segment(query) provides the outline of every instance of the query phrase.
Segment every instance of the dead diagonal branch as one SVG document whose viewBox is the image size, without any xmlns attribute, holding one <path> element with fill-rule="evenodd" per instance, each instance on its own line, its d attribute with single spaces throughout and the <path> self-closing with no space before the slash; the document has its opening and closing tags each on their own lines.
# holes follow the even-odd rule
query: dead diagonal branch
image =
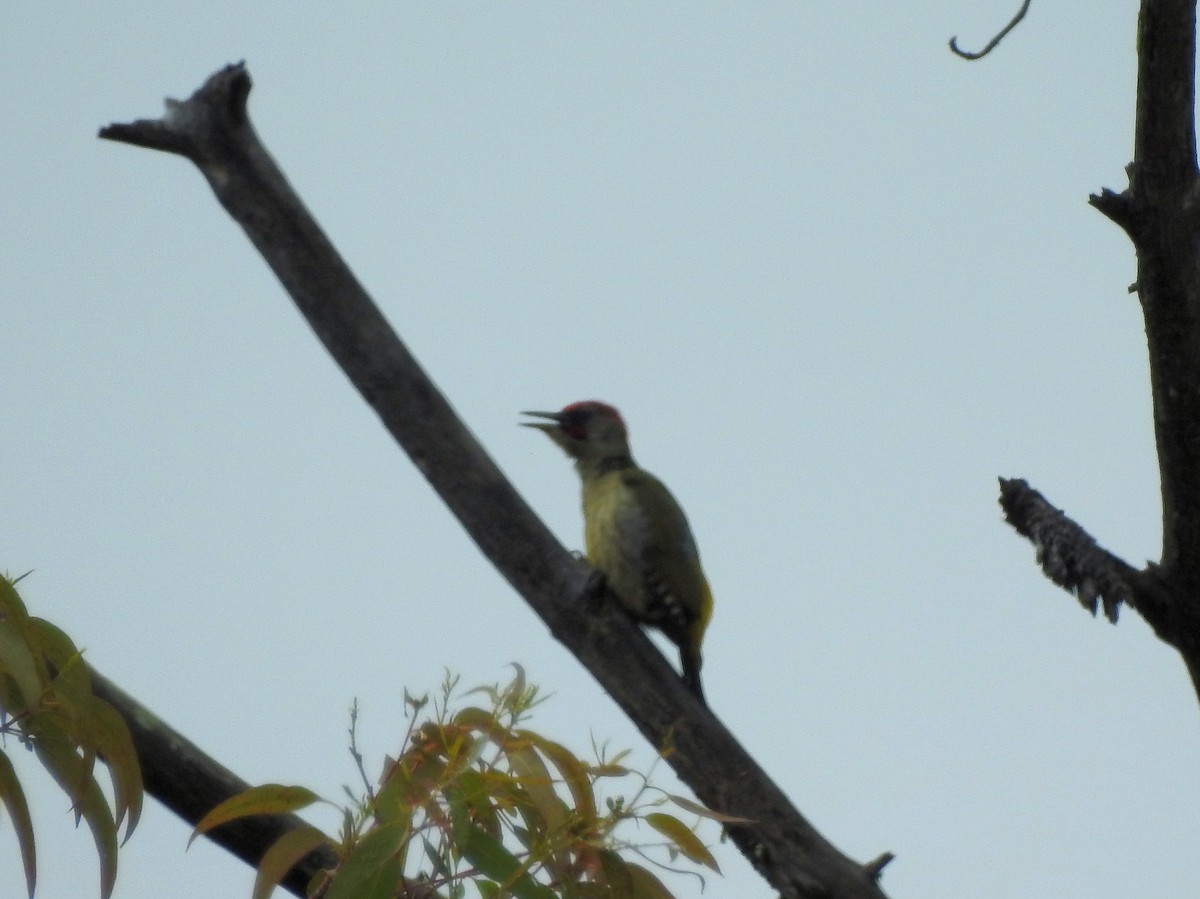
<svg viewBox="0 0 1200 899">
<path fill-rule="evenodd" d="M 655 748 L 672 747 L 664 758 L 707 805 L 747 821 L 726 829 L 731 839 L 781 896 L 798 899 L 884 899 L 875 879 L 880 867 L 868 869 L 841 854 L 807 821 L 714 715 L 701 706 L 631 621 L 617 612 L 580 615 L 578 606 L 588 579 L 588 568 L 571 556 L 533 513 L 460 420 L 349 269 L 256 136 L 244 109 L 251 78 L 241 65 L 219 71 L 188 101 L 169 103 L 164 119 L 105 128 L 102 137 L 181 154 L 196 163 L 219 199 L 273 269 L 320 340 L 486 556 L 614 698 Z"/>
</svg>

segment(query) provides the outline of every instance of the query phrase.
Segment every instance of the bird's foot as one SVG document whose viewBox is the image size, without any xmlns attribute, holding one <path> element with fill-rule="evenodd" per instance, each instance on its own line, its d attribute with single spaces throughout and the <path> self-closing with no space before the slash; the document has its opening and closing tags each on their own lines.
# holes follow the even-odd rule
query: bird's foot
<svg viewBox="0 0 1200 899">
<path fill-rule="evenodd" d="M 609 591 L 606 577 L 601 571 L 595 568 L 591 568 L 585 582 L 582 594 L 582 598 L 589 608 L 596 609 L 602 606 Z"/>
</svg>

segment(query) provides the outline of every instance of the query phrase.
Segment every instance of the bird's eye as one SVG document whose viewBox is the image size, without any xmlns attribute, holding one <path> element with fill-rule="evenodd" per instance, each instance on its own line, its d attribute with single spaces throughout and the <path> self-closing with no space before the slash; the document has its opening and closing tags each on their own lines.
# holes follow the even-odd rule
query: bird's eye
<svg viewBox="0 0 1200 899">
<path fill-rule="evenodd" d="M 560 422 L 560 426 L 564 433 L 573 439 L 580 440 L 586 438 L 588 413 L 582 410 L 573 410 L 564 414 Z"/>
</svg>

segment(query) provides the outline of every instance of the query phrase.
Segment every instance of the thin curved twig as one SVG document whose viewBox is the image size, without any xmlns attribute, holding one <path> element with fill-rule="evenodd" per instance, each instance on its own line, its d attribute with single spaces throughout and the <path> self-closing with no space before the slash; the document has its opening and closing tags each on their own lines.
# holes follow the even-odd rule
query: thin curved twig
<svg viewBox="0 0 1200 899">
<path fill-rule="evenodd" d="M 949 42 L 949 49 L 958 56 L 970 61 L 977 60 L 989 54 L 1000 42 L 1004 37 L 1008 35 L 1025 16 L 1033 0 L 1024 0 L 1023 4 L 1012 20 L 979 52 L 970 52 L 961 50 L 957 44 L 957 37 L 952 37 Z"/>
</svg>

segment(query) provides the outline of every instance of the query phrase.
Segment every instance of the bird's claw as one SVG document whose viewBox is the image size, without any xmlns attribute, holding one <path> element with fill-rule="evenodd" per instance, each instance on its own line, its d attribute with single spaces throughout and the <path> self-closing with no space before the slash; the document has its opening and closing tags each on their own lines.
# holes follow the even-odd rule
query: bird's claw
<svg viewBox="0 0 1200 899">
<path fill-rule="evenodd" d="M 603 603 L 609 591 L 607 579 L 599 569 L 590 568 L 584 586 L 582 595 L 585 602 L 592 608 L 599 608 Z"/>
</svg>

